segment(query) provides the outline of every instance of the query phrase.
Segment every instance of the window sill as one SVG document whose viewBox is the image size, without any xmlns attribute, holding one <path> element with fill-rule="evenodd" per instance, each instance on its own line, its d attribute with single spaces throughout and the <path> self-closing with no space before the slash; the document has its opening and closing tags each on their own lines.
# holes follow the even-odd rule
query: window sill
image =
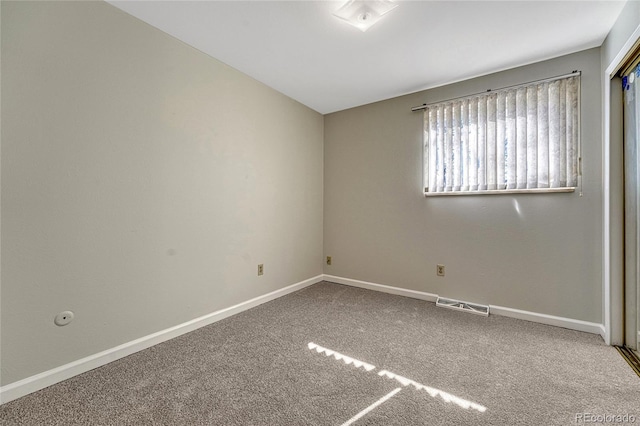
<svg viewBox="0 0 640 426">
<path fill-rule="evenodd" d="M 457 196 L 490 195 L 528 194 L 555 193 L 569 193 L 575 191 L 576 187 L 565 187 L 561 188 L 541 188 L 519 189 L 492 190 L 472 191 L 460 191 L 438 192 L 424 192 L 425 197 L 444 196 Z"/>
</svg>

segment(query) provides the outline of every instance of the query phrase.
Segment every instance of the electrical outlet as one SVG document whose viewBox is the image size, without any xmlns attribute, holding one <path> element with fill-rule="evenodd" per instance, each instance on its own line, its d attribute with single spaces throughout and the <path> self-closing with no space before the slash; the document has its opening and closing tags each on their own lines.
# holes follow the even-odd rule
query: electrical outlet
<svg viewBox="0 0 640 426">
<path fill-rule="evenodd" d="M 264 274 L 264 265 L 262 264 L 258 264 L 258 276 L 260 276 Z"/>
<path fill-rule="evenodd" d="M 437 275 L 440 276 L 445 276 L 445 265 L 441 264 L 437 264 Z"/>
<path fill-rule="evenodd" d="M 332 263 L 332 258 L 331 256 L 327 256 L 326 259 L 326 264 L 330 266 Z"/>
</svg>

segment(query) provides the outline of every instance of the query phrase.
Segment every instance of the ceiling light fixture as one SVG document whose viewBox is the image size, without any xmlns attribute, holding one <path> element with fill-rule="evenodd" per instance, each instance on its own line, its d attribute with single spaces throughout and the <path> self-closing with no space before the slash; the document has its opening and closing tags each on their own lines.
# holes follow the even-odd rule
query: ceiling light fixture
<svg viewBox="0 0 640 426">
<path fill-rule="evenodd" d="M 333 15 L 345 21 L 349 24 L 359 29 L 364 32 L 382 18 L 386 14 L 398 6 L 398 5 L 389 0 L 350 0 L 333 13 Z"/>
</svg>

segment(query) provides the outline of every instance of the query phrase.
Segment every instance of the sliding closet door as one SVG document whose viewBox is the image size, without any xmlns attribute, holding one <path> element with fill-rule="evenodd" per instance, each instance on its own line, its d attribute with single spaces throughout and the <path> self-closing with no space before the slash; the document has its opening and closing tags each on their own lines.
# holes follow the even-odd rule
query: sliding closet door
<svg viewBox="0 0 640 426">
<path fill-rule="evenodd" d="M 639 350 L 640 320 L 640 311 L 638 307 L 640 303 L 640 234 L 639 218 L 640 194 L 639 187 L 640 177 L 638 173 L 640 161 L 638 143 L 640 132 L 640 67 L 635 63 L 623 73 L 624 107 L 624 140 L 625 211 L 625 346 L 635 350 Z"/>
</svg>

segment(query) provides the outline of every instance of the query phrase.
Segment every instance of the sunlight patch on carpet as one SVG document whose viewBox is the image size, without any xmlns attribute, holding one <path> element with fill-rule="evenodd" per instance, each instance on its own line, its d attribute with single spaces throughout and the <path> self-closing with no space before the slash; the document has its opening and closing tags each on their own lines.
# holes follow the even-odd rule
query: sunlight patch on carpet
<svg viewBox="0 0 640 426">
<path fill-rule="evenodd" d="M 349 365 L 353 364 L 356 368 L 363 368 L 367 371 L 370 371 L 376 368 L 376 367 L 372 365 L 348 356 L 332 350 L 325 348 L 314 343 L 308 343 L 308 348 L 317 352 L 323 354 L 328 357 L 332 355 L 334 359 L 343 361 L 345 364 Z"/>
<path fill-rule="evenodd" d="M 488 409 L 484 406 L 433 387 L 427 386 L 405 377 L 386 370 L 381 370 L 376 374 L 380 377 L 394 380 L 400 383 L 404 387 L 412 387 L 417 390 L 426 391 L 432 398 L 440 398 L 446 403 L 452 403 L 464 409 L 472 409 L 483 413 Z M 369 372 L 375 370 L 375 366 L 321 346 L 310 341 L 307 346 L 311 350 L 323 355 L 328 358 L 332 357 L 343 362 L 348 365 L 353 365 L 358 368 L 362 368 Z M 395 390 L 386 395 L 342 425 L 347 426 L 354 422 L 374 409 L 398 393 L 402 388 L 396 388 Z"/>
<path fill-rule="evenodd" d="M 402 388 L 397 388 L 387 394 L 374 403 L 357 414 L 346 422 L 341 425 L 343 426 L 348 426 L 350 425 L 389 399 L 402 390 Z"/>
<path fill-rule="evenodd" d="M 464 399 L 443 391 L 439 389 L 430 387 L 416 382 L 412 380 L 388 371 L 387 370 L 383 370 L 378 373 L 379 376 L 394 379 L 404 386 L 412 386 L 418 390 L 423 390 L 433 397 L 439 397 L 447 403 L 451 402 L 465 409 L 474 409 L 480 412 L 485 412 L 487 408 L 486 407 L 471 401 Z"/>
</svg>

